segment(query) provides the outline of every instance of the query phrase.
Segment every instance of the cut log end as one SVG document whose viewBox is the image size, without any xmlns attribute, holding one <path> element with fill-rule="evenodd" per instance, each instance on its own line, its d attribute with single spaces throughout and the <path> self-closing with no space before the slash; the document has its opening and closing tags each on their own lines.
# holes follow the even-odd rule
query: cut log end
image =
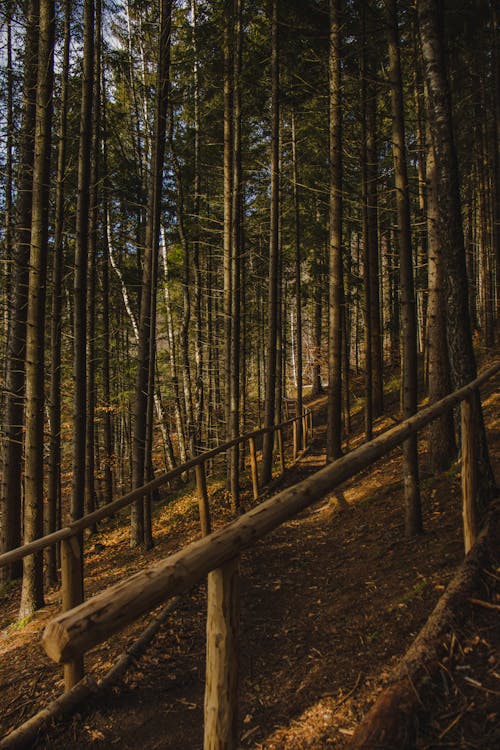
<svg viewBox="0 0 500 750">
<path fill-rule="evenodd" d="M 59 664 L 65 663 L 71 660 L 75 656 L 71 652 L 71 648 L 67 631 L 59 622 L 53 620 L 45 628 L 42 638 L 42 643 L 46 653 L 53 661 Z"/>
</svg>

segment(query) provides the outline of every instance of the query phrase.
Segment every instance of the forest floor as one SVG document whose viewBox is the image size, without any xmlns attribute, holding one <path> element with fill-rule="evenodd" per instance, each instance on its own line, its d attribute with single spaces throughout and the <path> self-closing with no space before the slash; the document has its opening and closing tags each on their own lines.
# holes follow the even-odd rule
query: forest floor
<svg viewBox="0 0 500 750">
<path fill-rule="evenodd" d="M 278 529 L 243 555 L 241 563 L 240 702 L 240 747 L 264 750 L 345 747 L 353 731 L 383 687 L 392 666 L 403 656 L 463 559 L 459 462 L 438 478 L 429 474 L 425 430 L 419 442 L 425 533 L 411 542 L 403 537 L 401 451 L 395 451 L 329 497 Z M 39 737 L 35 748 L 105 748 L 182 750 L 202 747 L 205 631 L 205 588 L 201 587 L 181 598 L 150 648 L 117 687 L 83 705 L 78 712 Z M 416 748 L 500 748 L 500 664 L 499 591 L 500 571 L 485 572 L 477 598 L 494 604 L 491 609 L 472 603 L 441 662 L 440 679 L 423 699 Z M 49 594 L 46 607 L 28 623 L 15 623 L 20 591 L 16 584 L 0 599 L 0 733 L 13 729 L 62 691 L 62 670 L 47 659 L 40 645 L 41 630 L 59 609 L 59 591 Z M 117 517 L 86 541 L 86 590 L 88 596 L 176 550 L 198 537 L 197 506 L 193 491 L 156 504 L 154 526 L 157 545 L 149 553 L 129 549 L 125 519 Z M 325 465 L 325 405 L 317 403 L 315 439 L 309 451 L 272 491 L 300 480 Z M 144 628 L 151 615 L 92 651 L 86 659 L 87 669 L 100 677 Z M 500 392 L 494 380 L 482 392 L 491 457 L 500 483 Z M 229 500 L 221 485 L 211 484 L 211 503 L 216 527 L 230 520 Z M 376 422 L 377 434 L 398 419 L 396 393 L 388 394 L 389 416 Z M 361 441 L 362 413 L 354 416 L 350 449 Z"/>
</svg>

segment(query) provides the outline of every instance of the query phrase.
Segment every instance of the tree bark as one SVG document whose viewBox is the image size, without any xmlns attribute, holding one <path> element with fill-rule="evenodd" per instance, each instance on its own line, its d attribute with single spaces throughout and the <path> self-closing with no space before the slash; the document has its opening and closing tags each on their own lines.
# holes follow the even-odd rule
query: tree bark
<svg viewBox="0 0 500 750">
<path fill-rule="evenodd" d="M 241 74 L 242 52 L 242 16 L 241 0 L 234 0 L 233 15 L 234 24 L 233 29 L 233 64 L 232 129 L 232 195 L 231 218 L 231 327 L 230 350 L 230 422 L 229 439 L 237 438 L 240 433 L 240 379 L 241 311 L 240 307 L 241 295 L 241 222 L 242 204 L 241 175 Z M 233 510 L 237 510 L 240 504 L 239 469 L 239 446 L 235 446 L 229 453 L 230 471 L 230 486 Z"/>
<path fill-rule="evenodd" d="M 91 142 L 94 71 L 94 0 L 84 0 L 84 48 L 78 166 L 78 195 L 77 204 L 74 283 L 74 382 L 75 386 L 73 420 L 73 470 L 71 504 L 71 517 L 74 521 L 84 514 L 85 481 L 86 425 L 86 388 L 87 370 L 86 339 L 87 327 L 86 323 L 87 273 L 89 229 Z"/>
<path fill-rule="evenodd" d="M 271 33 L 272 37 L 271 56 L 271 152 L 270 221 L 269 263 L 267 362 L 266 377 L 264 427 L 272 427 L 275 418 L 277 353 L 276 354 L 278 313 L 279 237 L 279 130 L 280 114 L 279 91 L 280 82 L 279 67 L 279 13 L 278 0 L 272 0 Z M 263 440 L 262 459 L 262 483 L 266 484 L 272 479 L 273 433 L 266 433 Z"/>
<path fill-rule="evenodd" d="M 302 414 L 303 410 L 303 354 L 302 311 L 301 268 L 301 236 L 300 213 L 300 204 L 298 180 L 298 166 L 295 110 L 292 108 L 291 121 L 292 143 L 293 173 L 294 232 L 295 250 L 295 304 L 296 312 L 295 316 L 296 328 L 296 351 L 295 372 L 296 386 L 297 416 Z M 297 421 L 298 429 L 297 441 L 299 450 L 303 447 L 302 432 L 302 420 Z"/>
<path fill-rule="evenodd" d="M 33 171 L 32 213 L 29 276 L 26 350 L 26 413 L 25 468 L 24 542 L 28 543 L 43 535 L 44 425 L 44 350 L 46 278 L 48 251 L 50 168 L 50 159 L 52 123 L 53 69 L 55 34 L 55 16 L 53 0 L 41 0 L 39 14 L 38 73 L 36 103 L 36 120 Z M 24 558 L 23 579 L 19 619 L 29 616 L 43 604 L 43 561 L 41 553 Z"/>
<path fill-rule="evenodd" d="M 402 382 L 403 400 L 403 417 L 408 418 L 418 410 L 418 373 L 416 316 L 411 235 L 409 194 L 406 155 L 402 82 L 399 45 L 399 36 L 397 12 L 397 0 L 385 0 L 387 12 L 391 87 L 392 132 L 399 242 L 401 293 L 401 325 L 403 341 L 403 377 Z M 403 445 L 404 461 L 405 522 L 405 531 L 407 536 L 412 536 L 422 532 L 422 520 L 419 485 L 417 437 L 413 436 Z"/>
<path fill-rule="evenodd" d="M 21 542 L 22 472 L 24 421 L 26 336 L 26 322 L 28 302 L 29 258 L 30 249 L 33 171 L 38 53 L 38 30 L 39 0 L 30 0 L 27 9 L 27 23 L 25 41 L 22 120 L 20 146 L 20 159 L 16 211 L 16 229 L 14 253 L 13 303 L 9 322 L 6 375 L 6 400 L 4 412 L 5 436 L 3 449 L 1 497 L 2 523 L 0 529 L 0 548 L 2 552 L 19 546 Z M 21 564 L 0 568 L 0 580 L 16 578 L 21 575 Z"/>
<path fill-rule="evenodd" d="M 50 328 L 51 353 L 50 370 L 50 395 L 49 399 L 50 433 L 48 475 L 46 533 L 51 533 L 56 530 L 60 511 L 61 487 L 61 347 L 62 321 L 62 279 L 64 248 L 63 236 L 64 226 L 65 181 L 67 141 L 68 79 L 69 72 L 70 30 L 71 13 L 69 0 L 64 1 L 64 37 L 63 62 L 61 74 L 60 119 L 58 143 L 54 231 L 54 242 L 52 272 L 52 304 Z M 52 547 L 46 551 L 47 569 L 47 583 L 52 586 L 57 582 L 56 549 Z"/>
<path fill-rule="evenodd" d="M 84 507 L 86 515 L 95 509 L 96 501 L 95 470 L 95 431 L 94 426 L 96 399 L 96 373 L 95 316 L 97 263 L 96 259 L 99 212 L 98 200 L 100 195 L 99 184 L 100 171 L 99 167 L 101 128 L 101 107 L 100 103 L 101 85 L 101 0 L 95 0 L 94 58 L 93 73 L 93 100 L 91 134 L 91 160 L 89 180 L 89 218 L 87 260 L 87 274 L 88 286 L 86 304 L 86 325 L 87 329 L 86 344 L 87 375 L 86 382 L 86 435 L 85 490 Z"/>
<path fill-rule="evenodd" d="M 457 388 L 475 377 L 476 369 L 468 304 L 468 284 L 460 199 L 458 166 L 452 122 L 451 100 L 447 75 L 437 0 L 418 0 L 417 5 L 422 53 L 429 100 L 430 125 L 435 156 L 438 187 L 439 222 L 438 227 L 442 255 L 446 270 L 445 298 L 446 302 L 447 338 L 453 388 Z M 474 398 L 475 420 L 477 431 L 478 488 L 478 507 L 483 508 L 495 493 L 496 487 L 490 463 L 479 394 Z"/>
<path fill-rule="evenodd" d="M 160 0 L 160 22 L 156 87 L 155 122 L 152 164 L 148 196 L 148 217 L 146 234 L 139 327 L 138 352 L 138 363 L 135 387 L 133 449 L 133 488 L 139 487 L 145 482 L 147 468 L 150 457 L 146 455 L 148 398 L 153 381 L 151 370 L 154 366 L 153 350 L 151 343 L 154 327 L 153 319 L 156 315 L 156 293 L 163 167 L 168 106 L 170 46 L 171 0 Z M 143 501 L 139 501 L 132 507 L 131 520 L 131 546 L 136 547 L 144 542 L 144 531 Z"/>
<path fill-rule="evenodd" d="M 451 391 L 451 385 L 448 353 L 446 345 L 446 326 L 443 311 L 445 301 L 444 292 L 444 280 L 445 270 L 443 266 L 438 233 L 438 202 L 435 158 L 429 131 L 428 136 L 426 162 L 427 193 L 428 269 L 428 346 L 429 374 L 428 381 L 429 403 L 434 403 Z M 435 473 L 447 469 L 456 455 L 456 448 L 452 413 L 447 413 L 429 426 L 429 440 L 430 446 L 429 457 L 431 468 Z"/>
<path fill-rule="evenodd" d="M 342 114 L 341 89 L 341 0 L 330 0 L 329 84 L 330 129 L 329 158 L 329 310 L 328 362 L 329 380 L 327 430 L 327 460 L 332 461 L 342 455 L 342 318 L 343 284 L 342 243 Z"/>
</svg>

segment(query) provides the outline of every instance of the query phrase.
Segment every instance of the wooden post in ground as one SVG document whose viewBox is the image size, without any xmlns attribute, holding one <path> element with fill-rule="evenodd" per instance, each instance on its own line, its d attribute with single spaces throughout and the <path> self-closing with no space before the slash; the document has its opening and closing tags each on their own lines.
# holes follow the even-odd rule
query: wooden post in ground
<svg viewBox="0 0 500 750">
<path fill-rule="evenodd" d="M 204 750 L 235 750 L 237 746 L 237 675 L 238 667 L 237 642 L 239 622 L 239 558 L 233 558 L 221 567 L 208 574 L 207 647 L 206 666 L 205 701 Z"/>
<path fill-rule="evenodd" d="M 259 496 L 259 485 L 258 476 L 257 459 L 255 441 L 254 437 L 249 437 L 249 448 L 251 469 L 251 473 L 253 493 L 253 499 L 257 500 Z"/>
<path fill-rule="evenodd" d="M 293 421 L 293 461 L 295 462 L 297 458 L 298 446 L 298 420 L 300 417 Z"/>
<path fill-rule="evenodd" d="M 195 473 L 198 498 L 199 512 L 202 535 L 205 536 L 211 533 L 210 508 L 206 480 L 205 466 L 203 462 L 195 467 Z"/>
<path fill-rule="evenodd" d="M 306 411 L 305 410 L 302 416 L 302 434 L 303 436 L 302 441 L 303 439 L 302 446 L 301 446 L 304 451 L 307 447 L 309 434 L 308 436 L 308 420 Z"/>
<path fill-rule="evenodd" d="M 62 590 L 62 605 L 63 611 L 67 611 L 83 602 L 83 535 L 79 533 L 61 541 L 61 568 Z M 84 663 L 82 655 L 64 665 L 64 685 L 66 693 L 77 684 L 84 676 Z"/>
<path fill-rule="evenodd" d="M 477 464 L 474 422 L 473 397 L 461 401 L 461 435 L 462 469 L 461 473 L 462 483 L 464 541 L 466 555 L 473 545 L 477 536 L 479 525 L 477 503 L 477 491 L 478 487 L 477 476 Z"/>
<path fill-rule="evenodd" d="M 280 464 L 280 470 L 282 474 L 285 472 L 286 465 L 285 464 L 285 456 L 283 434 L 283 428 L 278 426 L 277 431 L 277 435 L 278 445 Z"/>
<path fill-rule="evenodd" d="M 311 409 L 308 414 L 309 416 L 309 427 L 311 442 L 313 438 L 313 413 Z"/>
</svg>

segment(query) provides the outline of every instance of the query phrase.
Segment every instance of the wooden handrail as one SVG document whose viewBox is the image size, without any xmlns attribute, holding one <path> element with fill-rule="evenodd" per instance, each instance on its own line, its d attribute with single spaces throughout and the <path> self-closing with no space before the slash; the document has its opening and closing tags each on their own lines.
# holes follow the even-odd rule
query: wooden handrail
<svg viewBox="0 0 500 750">
<path fill-rule="evenodd" d="M 301 417 L 297 416 L 272 427 L 263 427 L 228 441 L 191 459 L 183 464 L 157 477 L 144 485 L 129 492 L 112 502 L 92 512 L 56 531 L 0 555 L 0 567 L 17 561 L 62 541 L 70 538 L 93 526 L 98 522 L 114 514 L 132 503 L 192 469 L 201 465 L 210 459 L 228 450 L 236 445 L 267 433 L 276 431 L 295 422 Z"/>
<path fill-rule="evenodd" d="M 55 662 L 64 663 L 78 657 L 168 598 L 185 591 L 201 581 L 209 572 L 224 565 L 265 535 L 336 488 L 339 484 L 352 477 L 401 444 L 412 435 L 471 395 L 485 382 L 500 370 L 499 361 L 473 381 L 336 461 L 317 472 L 311 477 L 267 500 L 223 528 L 184 548 L 159 563 L 122 581 L 75 608 L 56 617 L 46 626 L 43 641 L 46 652 Z"/>
</svg>

